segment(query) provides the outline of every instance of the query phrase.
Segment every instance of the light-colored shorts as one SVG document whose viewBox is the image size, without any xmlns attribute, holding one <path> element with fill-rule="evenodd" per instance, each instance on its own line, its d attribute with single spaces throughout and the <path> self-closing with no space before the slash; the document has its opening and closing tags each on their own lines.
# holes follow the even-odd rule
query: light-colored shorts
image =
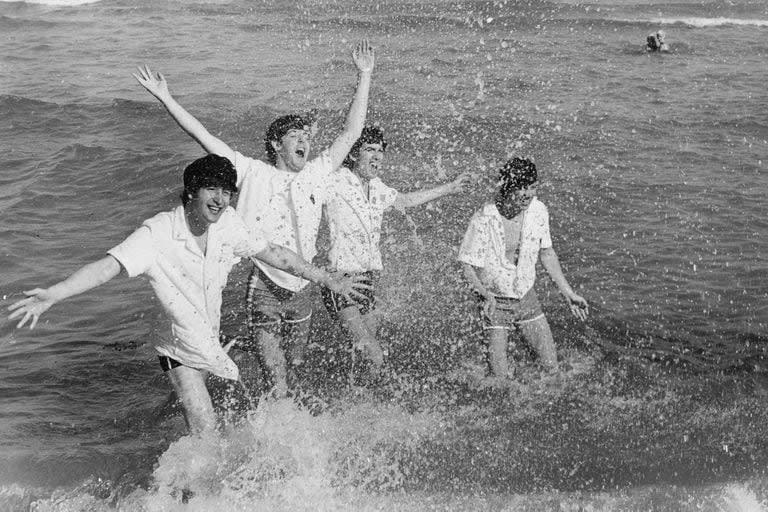
<svg viewBox="0 0 768 512">
<path fill-rule="evenodd" d="M 536 320 L 545 316 L 537 297 L 535 290 L 532 288 L 520 299 L 510 297 L 496 296 L 496 308 L 490 319 L 482 313 L 482 308 L 484 301 L 480 301 L 480 312 L 483 328 L 484 330 L 491 329 L 504 329 L 511 330 L 516 329 L 522 324 Z"/>
</svg>

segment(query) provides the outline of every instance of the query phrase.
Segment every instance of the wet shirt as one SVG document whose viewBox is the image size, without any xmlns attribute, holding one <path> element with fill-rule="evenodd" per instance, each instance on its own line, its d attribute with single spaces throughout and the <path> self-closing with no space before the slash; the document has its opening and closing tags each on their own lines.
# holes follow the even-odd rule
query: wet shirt
<svg viewBox="0 0 768 512">
<path fill-rule="evenodd" d="M 327 180 L 333 170 L 329 152 L 325 151 L 318 157 L 310 162 L 298 173 L 280 170 L 266 162 L 246 157 L 237 151 L 234 164 L 237 171 L 237 184 L 239 191 L 237 211 L 250 229 L 263 233 L 270 242 L 290 249 L 307 261 L 312 261 L 316 253 L 316 242 Z M 256 262 L 260 269 L 274 282 L 281 287 L 291 291 L 299 291 L 310 282 L 261 262 Z"/>
<path fill-rule="evenodd" d="M 267 241 L 262 237 L 252 235 L 232 208 L 227 208 L 216 223 L 209 225 L 206 254 L 202 253 L 187 224 L 183 206 L 161 213 L 147 220 L 122 243 L 107 252 L 117 259 L 131 277 L 142 275 L 148 279 L 167 316 L 168 325 L 155 342 L 155 349 L 162 355 L 170 357 L 190 367 L 211 372 L 223 378 L 238 379 L 238 369 L 220 345 L 219 336 L 222 295 L 230 270 L 240 257 L 247 257 L 267 249 Z"/>
<path fill-rule="evenodd" d="M 378 178 L 374 178 L 369 181 L 369 189 L 366 195 L 360 178 L 347 168 L 342 167 L 338 172 L 332 174 L 326 193 L 326 211 L 330 234 L 329 260 L 332 268 L 349 272 L 358 272 L 372 270 L 382 270 L 383 266 L 379 247 L 384 211 L 393 205 L 398 195 L 398 191 L 386 185 Z"/>
<path fill-rule="evenodd" d="M 479 276 L 484 285 L 494 294 L 507 297 L 520 298 L 533 287 L 536 275 L 535 268 L 540 249 L 552 247 L 549 226 L 549 218 L 546 205 L 534 198 L 523 214 L 517 264 L 507 259 L 503 219 L 494 204 L 487 204 L 472 217 L 459 250 L 458 261 L 480 268 Z"/>
</svg>

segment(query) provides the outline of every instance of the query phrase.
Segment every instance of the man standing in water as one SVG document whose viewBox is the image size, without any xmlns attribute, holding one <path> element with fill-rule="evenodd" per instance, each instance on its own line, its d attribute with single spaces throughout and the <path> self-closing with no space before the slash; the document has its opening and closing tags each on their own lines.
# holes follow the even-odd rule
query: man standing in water
<svg viewBox="0 0 768 512">
<path fill-rule="evenodd" d="M 467 279 L 480 300 L 483 328 L 487 335 L 489 368 L 492 377 L 504 379 L 508 378 L 507 337 L 509 330 L 518 330 L 535 351 L 543 364 L 549 369 L 556 370 L 558 366 L 556 351 L 550 327 L 537 298 L 534 288 L 536 262 L 540 258 L 544 267 L 568 302 L 573 315 L 580 320 L 585 320 L 588 313 L 588 305 L 585 299 L 575 293 L 564 276 L 550 237 L 549 218 L 546 206 L 536 198 L 538 179 L 535 164 L 527 159 L 513 158 L 500 169 L 500 184 L 493 203 L 488 203 L 473 215 L 459 251 L 459 258 Z"/>
<path fill-rule="evenodd" d="M 208 152 L 230 158 L 237 170 L 237 183 L 241 190 L 237 211 L 249 227 L 264 232 L 269 241 L 293 250 L 309 262 L 316 254 L 316 241 L 324 200 L 325 187 L 331 173 L 340 166 L 350 149 L 361 133 L 365 120 L 372 72 L 374 67 L 374 48 L 365 40 L 359 43 L 353 52 L 353 59 L 358 71 L 358 84 L 342 132 L 318 158 L 307 162 L 310 149 L 310 125 L 299 115 L 288 115 L 277 118 L 267 129 L 265 140 L 268 163 L 246 157 L 207 131 L 202 124 L 177 103 L 169 92 L 165 79 L 159 74 L 155 77 L 147 66 L 133 76 L 164 105 L 174 120 Z M 251 341 L 235 347 L 241 350 L 241 366 L 251 366 L 260 360 L 266 366 L 276 398 L 285 396 L 298 367 L 302 364 L 312 312 L 311 291 L 307 281 L 262 262 L 257 262 L 249 279 L 247 300 Z"/>
<path fill-rule="evenodd" d="M 658 30 L 657 32 L 649 34 L 647 37 L 646 51 L 651 52 L 669 52 L 669 47 L 665 41 L 665 34 L 663 30 Z"/>
<path fill-rule="evenodd" d="M 330 234 L 329 262 L 332 269 L 350 275 L 365 277 L 372 287 L 365 291 L 363 300 L 350 300 L 327 288 L 322 290 L 325 304 L 331 315 L 341 320 L 342 324 L 353 338 L 353 350 L 360 350 L 370 365 L 370 375 L 374 378 L 379 375 L 384 363 L 384 355 L 376 336 L 379 318 L 373 311 L 375 307 L 374 289 L 383 268 L 379 245 L 384 211 L 393 206 L 399 209 L 417 206 L 447 195 L 462 192 L 468 183 L 469 174 L 462 174 L 454 181 L 434 188 L 406 193 L 400 193 L 386 184 L 378 177 L 387 144 L 379 127 L 367 126 L 348 154 L 341 169 L 332 175 L 326 194 L 326 213 Z"/>
<path fill-rule="evenodd" d="M 233 194 L 237 191 L 235 170 L 230 161 L 217 155 L 208 155 L 191 163 L 184 171 L 184 190 L 181 197 L 182 204 L 171 211 L 160 213 L 149 219 L 124 241 L 107 252 L 106 257 L 84 266 L 66 279 L 46 289 L 38 288 L 24 292 L 28 297 L 11 305 L 10 319 L 21 317 L 17 327 L 21 329 L 29 320 L 31 329 L 37 324 L 40 315 L 56 303 L 106 283 L 124 271 L 129 277 L 146 276 L 166 314 L 168 326 L 154 343 L 160 362 L 182 404 L 188 426 L 193 433 L 208 430 L 215 426 L 215 414 L 205 382 L 207 371 L 225 379 L 238 380 L 239 370 L 219 342 L 219 333 L 222 292 L 231 269 L 239 257 L 254 257 L 273 266 L 323 284 L 343 295 L 355 293 L 351 278 L 335 279 L 328 273 L 305 262 L 294 253 L 251 234 L 242 221 L 229 206 Z"/>
</svg>

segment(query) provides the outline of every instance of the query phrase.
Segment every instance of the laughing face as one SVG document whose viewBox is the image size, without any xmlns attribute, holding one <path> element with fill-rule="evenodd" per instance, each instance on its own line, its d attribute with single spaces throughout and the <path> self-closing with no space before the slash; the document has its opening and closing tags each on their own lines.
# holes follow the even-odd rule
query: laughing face
<svg viewBox="0 0 768 512">
<path fill-rule="evenodd" d="M 377 177 L 384 157 L 384 150 L 381 143 L 364 143 L 360 148 L 358 156 L 355 162 L 354 172 L 364 179 L 371 179 Z"/>
<path fill-rule="evenodd" d="M 232 196 L 232 192 L 221 187 L 210 186 L 199 189 L 196 194 L 191 195 L 186 207 L 189 216 L 191 221 L 200 226 L 206 226 L 214 223 L 218 221 L 225 209 L 229 206 Z"/>
<path fill-rule="evenodd" d="M 294 172 L 300 172 L 305 166 L 310 149 L 311 138 L 309 128 L 306 129 L 291 129 L 281 138 L 280 142 L 272 142 L 274 148 L 277 155 L 277 167 Z"/>
</svg>

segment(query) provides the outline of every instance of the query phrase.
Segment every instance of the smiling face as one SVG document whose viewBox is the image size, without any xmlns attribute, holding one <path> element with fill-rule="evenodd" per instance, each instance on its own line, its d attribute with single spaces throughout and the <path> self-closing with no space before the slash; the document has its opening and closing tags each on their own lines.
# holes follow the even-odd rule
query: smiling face
<svg viewBox="0 0 768 512">
<path fill-rule="evenodd" d="M 185 209 L 190 220 L 195 226 L 203 228 L 217 222 L 220 218 L 224 211 L 229 205 L 232 198 L 232 192 L 219 186 L 207 186 L 198 189 L 196 193 L 189 194 Z"/>
<path fill-rule="evenodd" d="M 280 169 L 298 172 L 302 170 L 306 164 L 310 149 L 311 143 L 311 138 L 309 129 L 297 129 L 293 128 L 284 134 L 279 141 L 270 141 L 276 153 L 276 167 Z"/>
<path fill-rule="evenodd" d="M 382 143 L 363 143 L 360 148 L 353 171 L 361 177 L 365 179 L 371 179 L 377 177 L 384 158 L 384 149 Z"/>
</svg>

